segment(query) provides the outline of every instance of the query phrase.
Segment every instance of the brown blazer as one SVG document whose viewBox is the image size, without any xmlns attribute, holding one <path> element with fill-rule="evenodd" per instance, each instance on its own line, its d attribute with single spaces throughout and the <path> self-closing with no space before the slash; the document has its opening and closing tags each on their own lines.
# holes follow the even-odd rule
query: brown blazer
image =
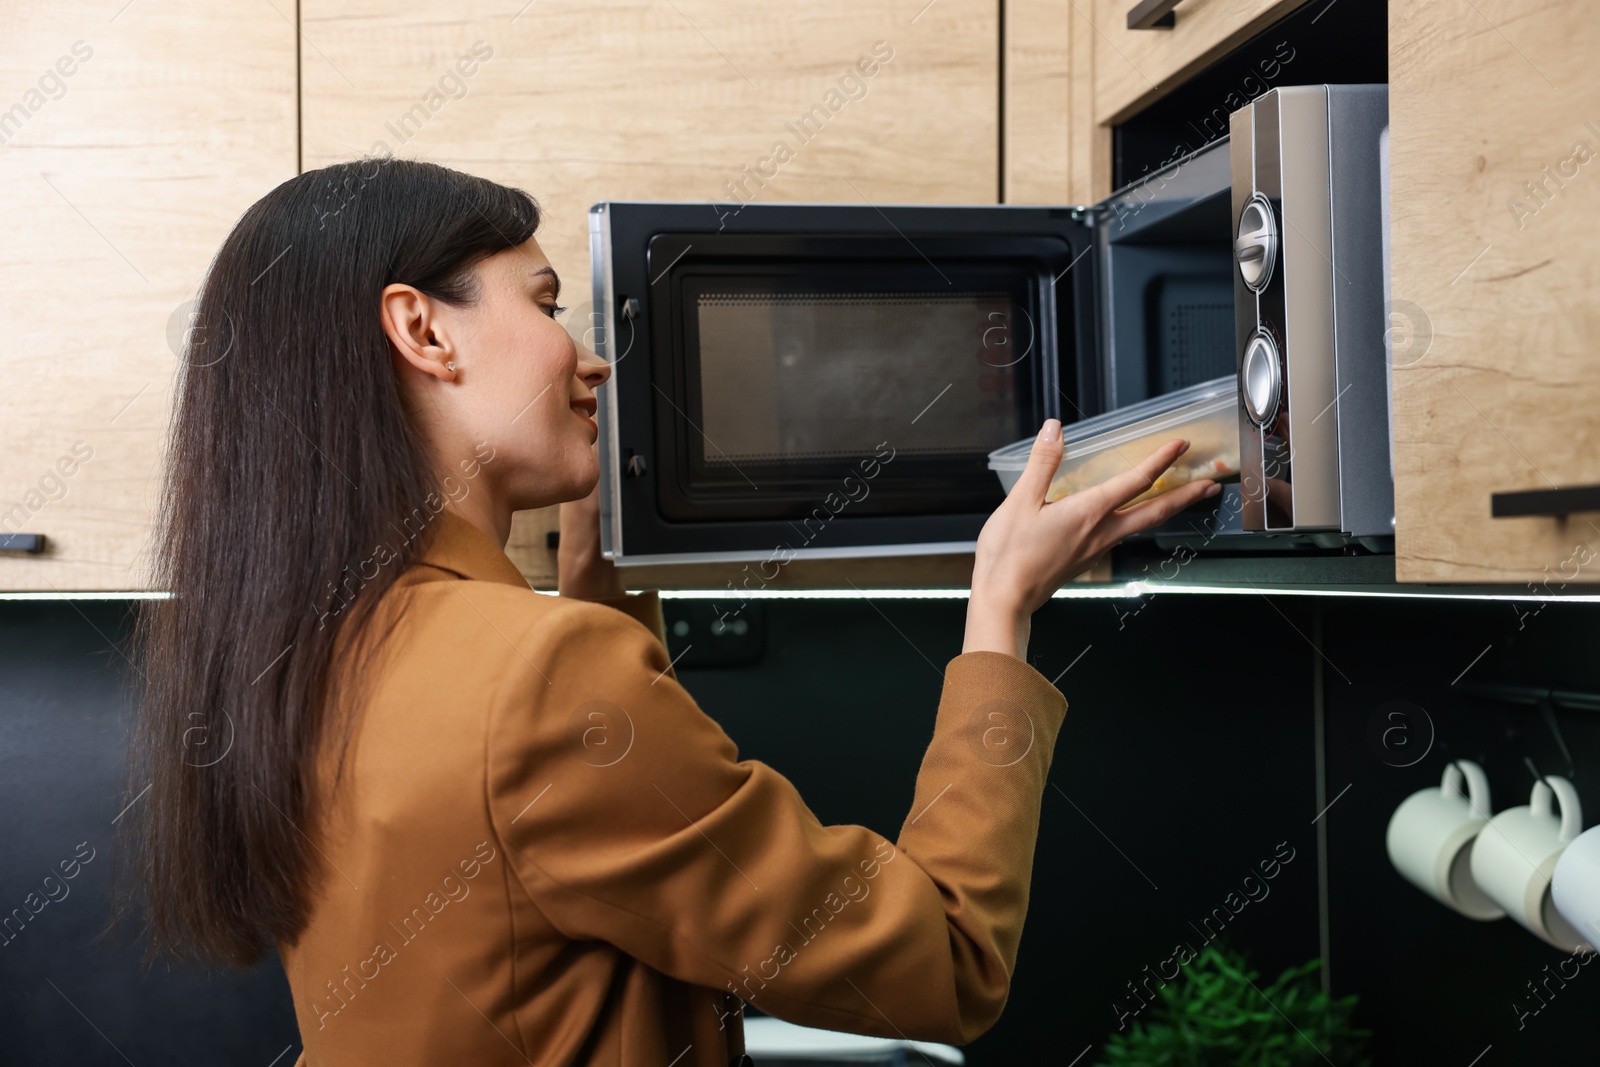
<svg viewBox="0 0 1600 1067">
<path fill-rule="evenodd" d="M 677 682 L 664 645 L 659 603 L 654 592 L 597 602 L 535 593 L 496 543 L 447 506 L 422 563 L 409 569 L 386 600 L 400 619 L 351 734 L 341 783 L 330 789 L 335 744 L 324 745 L 323 784 L 306 832 L 325 862 L 303 937 L 280 947 L 305 1048 L 299 1063 L 316 1067 L 500 1064 L 723 1067 L 743 1051 L 741 999 L 787 1021 L 835 1030 L 965 1044 L 992 1026 L 1005 1004 L 1026 910 L 1042 791 L 1066 705 L 1059 691 L 1021 660 L 982 651 L 953 658 L 907 817 L 895 842 L 859 825 L 822 826 L 787 779 L 763 762 L 739 759 L 735 744 Z"/>
</svg>

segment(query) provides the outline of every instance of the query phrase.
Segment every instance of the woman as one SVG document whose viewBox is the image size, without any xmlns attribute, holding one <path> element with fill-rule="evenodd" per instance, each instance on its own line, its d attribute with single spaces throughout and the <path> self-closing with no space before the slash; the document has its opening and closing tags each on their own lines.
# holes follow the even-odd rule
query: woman
<svg viewBox="0 0 1600 1067">
<path fill-rule="evenodd" d="M 156 580 L 173 598 L 147 602 L 136 635 L 146 686 L 131 787 L 143 791 L 141 867 L 155 949 L 248 965 L 276 946 L 291 984 L 307 1064 L 727 1064 L 741 1058 L 743 1002 L 801 1025 L 963 1043 L 991 1027 L 1005 1003 L 1026 907 L 1042 790 L 1065 701 L 1025 660 L 1030 617 L 1051 592 L 1123 536 L 1159 522 L 1215 489 L 1203 481 L 1120 511 L 1187 447 L 1175 441 L 1111 482 L 1047 506 L 1043 497 L 1061 456 L 1060 423 L 1046 422 L 1023 477 L 980 534 L 962 654 L 952 660 L 906 823 L 893 843 L 861 826 L 821 826 L 783 775 L 747 760 L 676 682 L 654 592 L 629 596 L 597 547 L 595 392 L 611 371 L 557 322 L 560 281 L 534 238 L 539 208 L 524 192 L 427 163 L 370 157 L 289 179 L 249 209 L 220 248 L 202 288 L 177 395 L 156 553 Z M 558 598 L 533 592 L 503 550 L 514 511 L 562 503 Z"/>
</svg>

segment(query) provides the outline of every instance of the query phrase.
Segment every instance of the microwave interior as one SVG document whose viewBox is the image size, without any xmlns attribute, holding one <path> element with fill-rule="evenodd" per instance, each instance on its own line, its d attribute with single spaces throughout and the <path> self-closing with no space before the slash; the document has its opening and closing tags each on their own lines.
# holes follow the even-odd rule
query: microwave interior
<svg viewBox="0 0 1600 1067">
<path fill-rule="evenodd" d="M 1169 168 L 1122 191 L 1091 210 L 1100 267 L 1099 292 L 1105 408 L 1112 410 L 1236 371 L 1229 149 L 1225 138 Z"/>
<path fill-rule="evenodd" d="M 595 349 L 614 365 L 601 397 L 602 529 L 606 553 L 621 563 L 764 558 L 785 542 L 799 555 L 862 555 L 967 550 L 1003 493 L 986 460 L 989 451 L 1032 434 L 1048 416 L 1069 422 L 1234 371 L 1228 155 L 1226 138 L 1092 207 L 599 204 L 590 212 L 597 308 L 603 312 Z"/>
</svg>

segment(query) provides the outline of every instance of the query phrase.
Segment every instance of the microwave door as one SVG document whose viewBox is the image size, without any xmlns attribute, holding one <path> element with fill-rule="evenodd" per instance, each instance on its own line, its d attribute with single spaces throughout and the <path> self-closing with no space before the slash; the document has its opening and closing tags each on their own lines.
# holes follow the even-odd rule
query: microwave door
<svg viewBox="0 0 1600 1067">
<path fill-rule="evenodd" d="M 612 362 L 613 377 L 600 391 L 603 548 L 619 564 L 764 559 L 778 545 L 798 558 L 968 551 L 1002 492 L 987 464 L 987 452 L 1033 433 L 1044 419 L 1098 410 L 1103 387 L 1094 346 L 1093 235 L 1081 210 L 1063 207 L 636 203 L 605 202 L 590 210 L 597 352 Z"/>
</svg>

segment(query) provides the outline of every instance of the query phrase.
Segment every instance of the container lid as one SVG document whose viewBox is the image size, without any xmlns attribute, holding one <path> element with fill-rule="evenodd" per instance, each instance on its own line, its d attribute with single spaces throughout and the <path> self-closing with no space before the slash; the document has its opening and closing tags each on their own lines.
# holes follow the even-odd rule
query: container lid
<svg viewBox="0 0 1600 1067">
<path fill-rule="evenodd" d="M 1226 375 L 1067 425 L 1063 429 L 1064 460 L 1117 446 L 1143 436 L 1182 426 L 1198 418 L 1237 406 L 1237 375 Z M 989 452 L 988 467 L 992 470 L 1011 470 L 1025 468 L 1035 440 L 1030 437 Z"/>
</svg>

